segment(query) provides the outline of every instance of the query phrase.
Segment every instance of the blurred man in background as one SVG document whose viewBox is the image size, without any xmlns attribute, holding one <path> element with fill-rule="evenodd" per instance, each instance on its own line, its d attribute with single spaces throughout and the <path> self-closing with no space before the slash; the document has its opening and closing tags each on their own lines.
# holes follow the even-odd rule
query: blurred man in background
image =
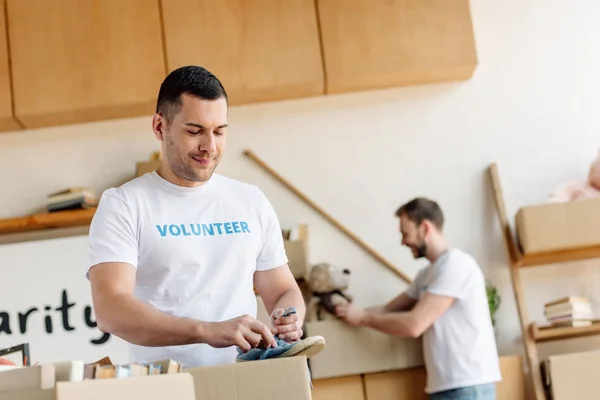
<svg viewBox="0 0 600 400">
<path fill-rule="evenodd" d="M 414 338 L 423 337 L 423 348 L 427 379 L 426 390 L 432 400 L 496 400 L 495 382 L 501 381 L 498 352 L 488 303 L 484 276 L 478 264 L 472 256 L 447 244 L 443 234 L 444 216 L 437 202 L 423 198 L 416 198 L 401 206 L 395 214 L 399 219 L 403 245 L 410 248 L 415 258 L 426 258 L 430 263 L 419 271 L 414 281 L 406 291 L 382 306 L 362 309 L 353 304 L 338 307 L 336 311 L 339 318 L 354 326 L 369 327 L 391 335 Z"/>
</svg>

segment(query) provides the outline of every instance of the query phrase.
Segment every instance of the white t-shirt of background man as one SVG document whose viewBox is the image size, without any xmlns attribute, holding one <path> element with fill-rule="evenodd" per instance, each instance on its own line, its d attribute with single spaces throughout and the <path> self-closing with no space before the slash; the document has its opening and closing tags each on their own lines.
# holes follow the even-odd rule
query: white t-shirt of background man
<svg viewBox="0 0 600 400">
<path fill-rule="evenodd" d="M 192 188 L 175 185 L 167 181 L 155 172 L 151 172 L 103 193 L 89 231 L 90 266 L 105 262 L 121 262 L 130 264 L 137 268 L 135 297 L 167 314 L 205 321 L 223 321 L 246 314 L 257 317 L 257 304 L 253 289 L 253 272 L 271 269 L 287 263 L 280 223 L 272 206 L 264 194 L 255 186 L 216 174 L 202 186 Z M 170 358 L 182 363 L 184 367 L 217 365 L 235 362 L 236 347 L 217 349 L 204 344 L 164 347 L 146 347 L 130 344 L 131 362 L 149 362 Z"/>
<path fill-rule="evenodd" d="M 437 260 L 420 271 L 406 294 L 415 299 L 419 299 L 427 293 L 454 297 L 455 300 L 449 309 L 423 333 L 423 350 L 427 376 L 426 392 L 431 393 L 461 387 L 496 382 L 501 380 L 499 360 L 493 327 L 486 292 L 485 278 L 479 266 L 472 256 L 458 249 L 450 249 Z"/>
</svg>

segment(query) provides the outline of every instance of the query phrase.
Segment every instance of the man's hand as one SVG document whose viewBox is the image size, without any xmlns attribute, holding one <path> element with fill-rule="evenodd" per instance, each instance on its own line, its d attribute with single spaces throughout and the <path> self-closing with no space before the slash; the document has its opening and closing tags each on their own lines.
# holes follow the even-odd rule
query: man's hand
<svg viewBox="0 0 600 400">
<path fill-rule="evenodd" d="M 260 346 L 265 348 L 277 346 L 273 335 L 265 324 L 258 320 L 248 315 L 244 315 L 239 317 L 225 321 L 206 323 L 203 330 L 203 342 L 208 344 L 213 347 L 218 348 L 233 346 L 238 346 L 245 352 Z"/>
<path fill-rule="evenodd" d="M 336 308 L 336 316 L 352 326 L 360 326 L 363 324 L 364 318 L 366 312 L 361 308 L 351 303 L 346 304 L 348 305 L 338 305 Z"/>
<path fill-rule="evenodd" d="M 279 338 L 288 342 L 295 342 L 301 339 L 303 332 L 298 323 L 298 315 L 294 313 L 287 316 L 282 316 L 285 310 L 281 308 L 276 308 L 271 315 L 273 322 L 272 334 L 279 335 Z"/>
</svg>

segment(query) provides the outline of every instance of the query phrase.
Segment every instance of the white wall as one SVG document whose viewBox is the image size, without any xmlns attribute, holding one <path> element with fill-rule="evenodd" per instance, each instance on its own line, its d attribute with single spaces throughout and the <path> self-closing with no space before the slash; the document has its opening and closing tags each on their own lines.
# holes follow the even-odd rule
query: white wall
<svg viewBox="0 0 600 400">
<path fill-rule="evenodd" d="M 567 180 L 583 178 L 600 145 L 600 93 L 598 40 L 600 36 L 600 3 L 594 0 L 567 1 L 517 0 L 472 0 L 472 6 L 480 63 L 473 80 L 454 84 L 442 84 L 233 108 L 230 113 L 230 131 L 227 153 L 218 171 L 259 185 L 272 201 L 285 227 L 304 221 L 310 224 L 311 262 L 329 261 L 353 270 L 352 293 L 360 304 L 368 305 L 385 301 L 407 287 L 241 154 L 245 148 L 251 149 L 354 232 L 413 277 L 424 262 L 413 260 L 407 250 L 400 247 L 394 211 L 399 204 L 419 194 L 438 199 L 447 215 L 447 234 L 452 243 L 472 253 L 480 262 L 487 276 L 500 286 L 503 302 L 498 316 L 499 344 L 501 353 L 521 352 L 520 331 L 502 241 L 485 169 L 492 162 L 498 162 L 508 210 L 511 216 L 523 205 L 542 201 L 555 186 Z M 70 186 L 88 185 L 99 192 L 130 178 L 137 162 L 145 159 L 159 147 L 150 130 L 150 117 L 6 134 L 0 135 L 0 185 L 9 193 L 0 198 L 0 218 L 35 212 L 48 193 Z M 598 261 L 524 271 L 531 318 L 542 319 L 542 302 L 577 290 L 598 300 Z M 58 247 L 43 246 L 49 260 L 73 257 Z M 10 281 L 12 271 L 20 260 L 11 260 L 17 264 L 0 263 L 2 281 Z M 60 261 L 49 267 L 61 269 Z M 61 251 L 60 258 L 49 254 Z"/>
</svg>

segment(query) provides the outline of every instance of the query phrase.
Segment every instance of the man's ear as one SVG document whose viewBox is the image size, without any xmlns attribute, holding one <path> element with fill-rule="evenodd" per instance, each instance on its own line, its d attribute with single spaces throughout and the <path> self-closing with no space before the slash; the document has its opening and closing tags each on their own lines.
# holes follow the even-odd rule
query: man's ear
<svg viewBox="0 0 600 400">
<path fill-rule="evenodd" d="M 155 113 L 152 120 L 152 125 L 155 136 L 159 141 L 163 141 L 164 139 L 164 130 L 166 127 L 166 122 L 164 118 L 160 113 Z"/>
<path fill-rule="evenodd" d="M 433 227 L 430 221 L 428 220 L 424 220 L 421 224 L 421 226 L 423 237 L 425 237 L 432 231 Z"/>
</svg>

